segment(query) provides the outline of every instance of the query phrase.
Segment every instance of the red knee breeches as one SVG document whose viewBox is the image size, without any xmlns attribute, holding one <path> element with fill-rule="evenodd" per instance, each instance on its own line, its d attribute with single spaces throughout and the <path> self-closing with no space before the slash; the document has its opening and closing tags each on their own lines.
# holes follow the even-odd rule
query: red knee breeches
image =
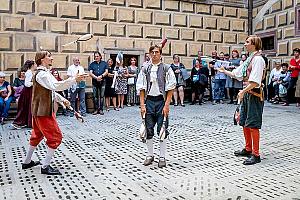
<svg viewBox="0 0 300 200">
<path fill-rule="evenodd" d="M 62 134 L 60 129 L 59 128 L 54 114 L 51 115 L 53 116 L 33 116 L 32 125 L 32 131 L 30 139 L 30 145 L 33 146 L 37 146 L 44 137 L 46 138 L 46 143 L 49 148 L 55 149 L 61 144 L 62 138 Z"/>
</svg>

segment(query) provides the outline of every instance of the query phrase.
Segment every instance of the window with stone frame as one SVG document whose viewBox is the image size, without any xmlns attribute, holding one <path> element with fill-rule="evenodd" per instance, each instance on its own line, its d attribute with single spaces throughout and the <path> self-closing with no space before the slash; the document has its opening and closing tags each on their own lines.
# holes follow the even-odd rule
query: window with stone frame
<svg viewBox="0 0 300 200">
<path fill-rule="evenodd" d="M 300 36 L 300 6 L 296 6 L 295 9 L 295 36 Z"/>
<path fill-rule="evenodd" d="M 261 38 L 262 42 L 262 49 L 264 53 L 268 55 L 272 55 L 276 54 L 277 39 L 276 32 L 277 31 L 269 31 L 271 32 L 267 32 L 259 34 L 257 35 Z"/>
</svg>

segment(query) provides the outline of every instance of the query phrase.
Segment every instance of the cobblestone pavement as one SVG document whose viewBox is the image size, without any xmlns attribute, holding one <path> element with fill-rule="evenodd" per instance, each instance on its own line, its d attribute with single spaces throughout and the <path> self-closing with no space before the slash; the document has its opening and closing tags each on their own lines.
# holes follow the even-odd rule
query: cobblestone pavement
<svg viewBox="0 0 300 200">
<path fill-rule="evenodd" d="M 243 135 L 239 126 L 234 126 L 232 122 L 232 116 L 235 106 L 226 104 L 213 106 L 208 103 L 201 106 L 197 105 L 182 107 L 171 107 L 170 130 L 171 136 L 168 142 L 167 167 L 163 169 L 157 168 L 158 140 L 155 141 L 155 153 L 156 159 L 153 165 L 146 167 L 142 165 L 146 152 L 146 146 L 137 139 L 137 134 L 140 124 L 139 111 L 138 107 L 125 108 L 120 111 L 111 111 L 102 116 L 88 116 L 83 124 L 69 117 L 58 116 L 58 120 L 64 135 L 63 142 L 55 155 L 53 165 L 61 169 L 63 176 L 45 176 L 40 174 L 40 166 L 23 171 L 20 167 L 28 146 L 29 130 L 10 130 L 8 123 L 0 128 L 0 199 L 15 200 L 33 200 L 82 199 L 99 200 L 130 199 L 153 200 L 165 199 L 174 200 L 200 200 L 204 199 L 221 200 L 252 200 L 265 199 L 286 200 L 300 200 L 300 109 L 293 107 L 286 107 L 266 105 L 264 113 L 264 122 L 261 137 L 261 150 L 262 162 L 253 166 L 242 166 L 243 158 L 233 157 L 233 151 L 243 147 Z M 34 155 L 34 160 L 41 160 L 46 152 L 45 143 L 41 143 Z"/>
</svg>

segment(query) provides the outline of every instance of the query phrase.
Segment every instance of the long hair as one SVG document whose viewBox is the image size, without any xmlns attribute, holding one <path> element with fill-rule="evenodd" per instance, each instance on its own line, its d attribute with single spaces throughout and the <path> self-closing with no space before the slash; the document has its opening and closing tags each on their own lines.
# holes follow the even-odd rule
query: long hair
<svg viewBox="0 0 300 200">
<path fill-rule="evenodd" d="M 60 76 L 58 70 L 57 70 L 54 68 L 53 67 L 50 71 L 53 76 L 54 76 L 54 73 L 57 72 L 58 73 L 58 77 L 57 78 L 55 77 L 58 81 L 62 81 L 63 80 Z"/>
<path fill-rule="evenodd" d="M 21 71 L 22 72 L 26 72 L 29 68 L 30 70 L 33 65 L 34 65 L 34 61 L 32 60 L 27 60 L 21 68 L 20 72 Z"/>
<path fill-rule="evenodd" d="M 135 66 L 137 66 L 137 59 L 134 57 L 133 56 L 130 60 L 130 64 L 131 66 L 131 61 L 134 60 L 135 62 Z"/>
</svg>

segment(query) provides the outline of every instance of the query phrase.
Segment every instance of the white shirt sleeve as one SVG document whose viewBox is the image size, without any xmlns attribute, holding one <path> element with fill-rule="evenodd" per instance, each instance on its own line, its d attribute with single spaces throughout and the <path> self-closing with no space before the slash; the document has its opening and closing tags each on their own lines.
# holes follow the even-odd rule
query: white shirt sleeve
<svg viewBox="0 0 300 200">
<path fill-rule="evenodd" d="M 147 84 L 146 75 L 143 71 L 144 67 L 142 67 L 139 74 L 138 75 L 137 81 L 136 84 L 136 88 L 138 95 L 141 90 L 146 90 L 147 88 Z"/>
<path fill-rule="evenodd" d="M 63 106 L 64 110 L 66 107 L 63 102 L 68 100 L 66 99 L 58 93 L 54 92 L 54 101 L 58 103 Z"/>
<path fill-rule="evenodd" d="M 72 71 L 73 65 L 71 65 L 70 67 L 69 65 L 67 72 L 67 76 L 72 77 L 73 75 Z"/>
<path fill-rule="evenodd" d="M 166 72 L 166 80 L 165 91 L 167 91 L 172 90 L 176 88 L 176 78 L 174 73 L 171 67 L 168 70 L 167 74 Z"/>
<path fill-rule="evenodd" d="M 255 56 L 252 61 L 252 68 L 248 81 L 250 82 L 254 82 L 259 84 L 260 86 L 263 76 L 264 69 L 265 67 L 265 63 L 264 59 L 260 56 Z"/>
<path fill-rule="evenodd" d="M 76 83 L 76 81 L 74 77 L 71 77 L 65 80 L 61 81 L 57 81 L 55 77 L 48 71 L 41 71 L 37 74 L 36 79 L 36 81 L 44 87 L 50 90 L 55 91 L 61 91 L 65 90 L 69 88 L 74 84 Z"/>
<path fill-rule="evenodd" d="M 24 82 L 25 87 L 31 87 L 33 84 L 32 80 L 33 74 L 31 70 L 27 70 L 29 71 L 26 71 L 25 76 L 25 84 Z"/>
<path fill-rule="evenodd" d="M 270 84 L 272 80 L 273 74 L 274 76 L 275 69 L 272 69 L 269 76 L 268 84 Z"/>
<path fill-rule="evenodd" d="M 242 81 L 243 79 L 243 73 L 242 72 L 243 66 L 241 63 L 241 65 L 232 71 L 232 72 L 234 75 L 233 79 L 234 78 L 238 80 L 238 81 Z"/>
</svg>

